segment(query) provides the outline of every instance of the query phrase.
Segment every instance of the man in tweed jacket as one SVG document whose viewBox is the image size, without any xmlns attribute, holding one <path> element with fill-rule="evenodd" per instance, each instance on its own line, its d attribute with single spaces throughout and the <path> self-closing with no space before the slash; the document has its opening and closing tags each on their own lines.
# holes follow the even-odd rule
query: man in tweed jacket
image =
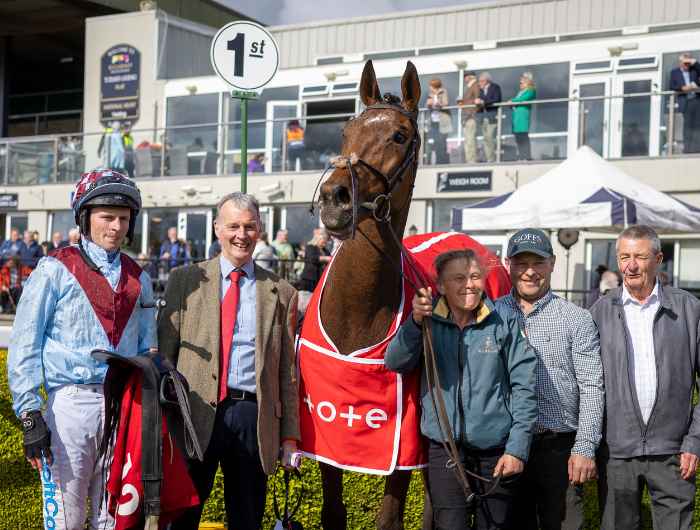
<svg viewBox="0 0 700 530">
<path fill-rule="evenodd" d="M 296 291 L 286 281 L 253 264 L 252 255 L 261 228 L 257 201 L 250 194 L 234 193 L 223 198 L 218 206 L 215 230 L 222 247 L 222 255 L 203 263 L 175 269 L 171 272 L 166 293 L 166 304 L 159 323 L 159 342 L 161 353 L 173 361 L 189 383 L 192 418 L 200 443 L 205 452 L 204 462 L 190 461 L 190 472 L 203 505 L 212 488 L 217 467 L 221 464 L 224 476 L 224 498 L 230 528 L 257 530 L 260 526 L 264 511 L 267 475 L 273 472 L 282 447 L 282 462 L 287 463 L 299 440 L 298 405 L 294 341 L 297 299 Z M 185 513 L 174 525 L 172 529 L 197 529 L 202 505 Z M 237 286 L 232 306 L 228 294 Z"/>
</svg>

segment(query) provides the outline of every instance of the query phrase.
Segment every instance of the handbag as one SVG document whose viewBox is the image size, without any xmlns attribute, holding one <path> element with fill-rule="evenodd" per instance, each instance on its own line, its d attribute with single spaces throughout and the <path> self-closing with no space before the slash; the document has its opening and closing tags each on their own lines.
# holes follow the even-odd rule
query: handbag
<svg viewBox="0 0 700 530">
<path fill-rule="evenodd" d="M 303 526 L 300 522 L 292 520 L 295 514 L 296 514 L 301 504 L 304 494 L 304 489 L 303 482 L 300 471 L 297 468 L 292 471 L 284 470 L 284 482 L 285 486 L 284 497 L 284 509 L 281 514 L 277 498 L 277 482 L 273 480 L 273 505 L 276 521 L 271 530 L 303 530 Z M 292 474 L 299 480 L 301 488 L 296 502 L 290 511 L 289 501 L 290 485 L 290 481 Z"/>
</svg>

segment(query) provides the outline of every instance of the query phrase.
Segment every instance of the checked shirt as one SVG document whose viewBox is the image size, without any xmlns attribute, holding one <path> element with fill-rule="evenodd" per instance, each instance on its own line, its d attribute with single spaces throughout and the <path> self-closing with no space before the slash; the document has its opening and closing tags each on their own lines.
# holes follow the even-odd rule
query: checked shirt
<svg viewBox="0 0 700 530">
<path fill-rule="evenodd" d="M 497 307 L 504 307 L 514 311 L 530 343 L 537 353 L 536 390 L 538 405 L 538 416 L 535 431 L 577 432 L 572 452 L 592 459 L 600 442 L 604 407 L 603 373 L 598 332 L 590 312 L 549 292 L 536 302 L 528 315 L 524 314 L 512 292 L 498 300 Z"/>
</svg>

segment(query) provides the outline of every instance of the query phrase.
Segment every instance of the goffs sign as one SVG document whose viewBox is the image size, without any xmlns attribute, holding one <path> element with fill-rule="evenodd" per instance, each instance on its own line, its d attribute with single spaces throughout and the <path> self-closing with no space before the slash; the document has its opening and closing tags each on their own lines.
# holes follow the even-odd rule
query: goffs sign
<svg viewBox="0 0 700 530">
<path fill-rule="evenodd" d="M 279 53 L 277 44 L 271 34 L 263 27 L 255 23 L 247 21 L 237 21 L 222 27 L 213 38 L 210 52 L 212 65 L 217 75 L 235 89 L 243 91 L 252 91 L 261 89 L 272 80 L 279 66 Z"/>
</svg>

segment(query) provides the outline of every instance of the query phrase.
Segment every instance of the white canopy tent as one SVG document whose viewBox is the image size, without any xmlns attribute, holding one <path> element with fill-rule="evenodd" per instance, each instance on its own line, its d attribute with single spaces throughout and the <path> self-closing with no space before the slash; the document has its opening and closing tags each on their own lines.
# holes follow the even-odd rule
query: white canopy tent
<svg viewBox="0 0 700 530">
<path fill-rule="evenodd" d="M 515 230 L 528 227 L 547 229 L 569 228 L 599 230 L 624 227 L 633 224 L 647 224 L 662 232 L 700 232 L 700 210 L 631 177 L 615 166 L 603 159 L 587 146 L 583 146 L 571 157 L 536 180 L 525 185 L 513 192 L 453 210 L 453 229 L 471 232 L 485 230 Z"/>
</svg>

